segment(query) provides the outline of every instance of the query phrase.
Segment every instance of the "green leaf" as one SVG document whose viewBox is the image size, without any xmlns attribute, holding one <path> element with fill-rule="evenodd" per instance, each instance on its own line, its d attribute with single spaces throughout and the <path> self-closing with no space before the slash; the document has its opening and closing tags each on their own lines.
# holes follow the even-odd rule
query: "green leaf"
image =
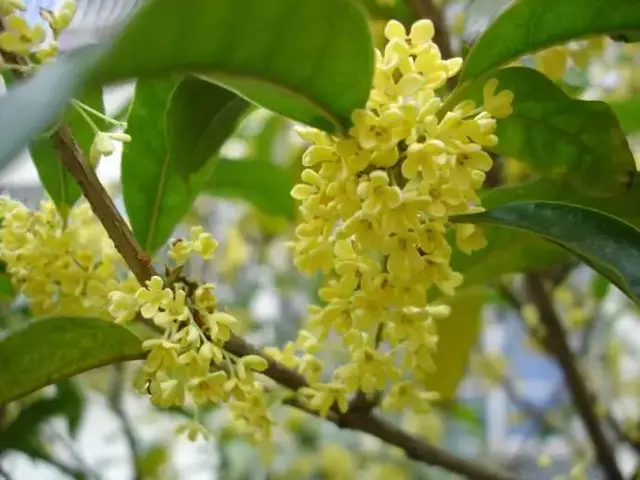
<svg viewBox="0 0 640 480">
<path fill-rule="evenodd" d="M 612 216 L 596 210 L 569 204 L 553 202 L 516 202 L 477 214 L 452 217 L 453 222 L 465 223 L 493 224 L 534 233 L 564 248 L 606 277 L 635 302 L 639 304 L 640 283 L 640 230 L 632 225 Z"/>
<path fill-rule="evenodd" d="M 621 219 L 640 228 L 640 209 L 636 206 L 640 205 L 640 184 L 634 184 L 628 191 L 621 195 L 608 198 L 597 198 L 583 193 L 565 181 L 557 181 L 546 178 L 539 179 L 517 185 L 505 186 L 487 191 L 482 197 L 482 205 L 487 209 L 491 209 L 507 203 L 529 201 L 548 201 L 566 203 L 577 205 L 598 210 Z"/>
<path fill-rule="evenodd" d="M 248 104 L 232 93 L 212 84 L 195 79 L 188 78 L 181 80 L 138 81 L 133 104 L 129 115 L 127 132 L 132 136 L 132 141 L 124 145 L 122 159 L 122 181 L 124 202 L 135 235 L 146 252 L 153 253 L 168 239 L 177 224 L 185 215 L 211 176 L 216 165 L 216 151 L 232 130 Z M 196 94 L 207 95 L 198 101 Z M 191 166 L 187 169 L 184 165 L 191 162 Z"/>
<path fill-rule="evenodd" d="M 569 255 L 565 250 L 530 233 L 486 224 L 483 228 L 489 245 L 469 255 L 454 249 L 452 264 L 455 270 L 464 274 L 465 285 L 472 285 L 494 280 L 501 275 L 517 272 L 525 272 L 550 267 L 568 259 Z M 640 211 L 637 207 L 640 203 L 640 184 L 634 184 L 626 194 L 608 198 L 599 198 L 584 194 L 565 181 L 557 181 L 547 178 L 542 178 L 526 183 L 501 187 L 487 191 L 482 196 L 482 206 L 489 210 L 513 202 L 547 201 L 568 203 L 598 210 L 621 219 L 640 228 Z"/>
<path fill-rule="evenodd" d="M 640 95 L 637 95 L 623 100 L 609 101 L 609 104 L 618 118 L 622 129 L 627 134 L 631 134 L 640 131 Z"/>
<path fill-rule="evenodd" d="M 177 172 L 186 178 L 193 174 L 198 174 L 205 165 L 220 148 L 236 128 L 239 119 L 249 107 L 249 103 L 228 90 L 194 77 L 185 77 L 180 83 L 171 97 L 166 116 L 167 142 L 170 161 Z"/>
<path fill-rule="evenodd" d="M 264 213 L 293 220 L 295 215 L 295 204 L 290 194 L 293 184 L 293 180 L 288 170 L 272 163 L 256 160 L 238 160 L 220 159 L 213 174 L 207 183 L 203 192 L 214 196 L 227 198 L 244 200 L 252 204 Z"/>
<path fill-rule="evenodd" d="M 95 64 L 97 57 L 102 51 L 101 47 L 91 46 L 63 54 L 55 61 L 45 66 L 34 76 L 11 88 L 5 96 L 0 98 L 0 170 L 7 166 L 31 141 L 46 130 L 51 128 L 68 101 L 76 92 L 85 73 Z"/>
<path fill-rule="evenodd" d="M 475 346 L 480 330 L 482 309 L 485 302 L 485 291 L 481 286 L 468 289 L 460 290 L 448 303 L 451 308 L 451 315 L 437 321 L 438 347 L 433 359 L 437 369 L 428 378 L 426 384 L 430 390 L 437 392 L 441 395 L 441 400 L 446 401 L 454 398 L 458 385 L 465 375 L 468 360 L 471 349 Z"/>
<path fill-rule="evenodd" d="M 594 196 L 611 196 L 624 193 L 627 189 L 630 176 L 636 171 L 635 160 L 617 118 L 607 103 L 596 101 L 583 101 L 570 98 L 553 82 L 536 70 L 523 67 L 513 67 L 496 72 L 495 78 L 499 81 L 499 89 L 508 89 L 514 93 L 513 112 L 509 117 L 498 120 L 496 134 L 500 141 L 493 149 L 498 154 L 516 158 L 543 174 L 557 179 L 564 178 L 582 191 Z M 472 98 L 481 98 L 481 92 L 476 91 Z M 482 90 L 480 84 L 476 90 Z"/>
<path fill-rule="evenodd" d="M 500 276 L 517 272 L 525 272 L 553 266 L 568 259 L 569 255 L 561 248 L 544 240 L 537 236 L 527 232 L 502 228 L 486 224 L 483 228 L 488 243 L 486 247 L 469 255 L 454 248 L 451 262 L 454 269 L 464 275 L 464 286 L 470 286 L 498 280 Z"/>
<path fill-rule="evenodd" d="M 192 0 L 187 7 L 178 5 L 172 0 L 152 0 L 147 3 L 125 29 L 94 73 L 93 80 L 109 82 L 135 77 L 154 78 L 174 72 L 197 72 L 212 81 L 228 88 L 266 108 L 304 123 L 329 131 L 341 130 L 349 126 L 352 111 L 365 105 L 372 82 L 374 59 L 371 35 L 364 11 L 351 0 L 231 0 Z"/>
<path fill-rule="evenodd" d="M 583 0 L 519 0 L 506 9 L 484 32 L 474 45 L 467 57 L 460 81 L 465 83 L 482 76 L 525 55 L 571 40 L 593 35 L 640 30 L 640 9 L 635 1 L 623 0 L 591 0 L 587 2 Z"/>
<path fill-rule="evenodd" d="M 81 191 L 72 176 L 63 165 L 51 139 L 47 137 L 43 137 L 36 140 L 29 148 L 40 179 L 47 192 L 63 216 L 65 216 L 81 195 Z M 70 129 L 83 152 L 88 155 L 95 136 L 93 128 L 74 106 L 69 106 L 62 120 Z M 97 111 L 104 113 L 104 104 L 102 88 L 93 88 L 78 100 Z M 92 119 L 100 130 L 104 130 L 108 128 L 102 120 L 93 116 Z"/>
<path fill-rule="evenodd" d="M 19 398 L 40 388 L 88 370 L 113 363 L 142 358 L 141 341 L 124 327 L 101 319 L 77 317 L 52 317 L 29 322 L 20 328 L 6 332 L 0 339 L 0 405 Z"/>
<path fill-rule="evenodd" d="M 57 383 L 55 395 L 41 398 L 23 407 L 13 421 L 0 430 L 0 451 L 8 449 L 24 451 L 29 454 L 34 445 L 33 440 L 39 440 L 40 427 L 43 423 L 55 416 L 64 416 L 67 421 L 70 434 L 74 436 L 78 427 L 84 403 L 82 392 L 70 379 Z"/>
</svg>

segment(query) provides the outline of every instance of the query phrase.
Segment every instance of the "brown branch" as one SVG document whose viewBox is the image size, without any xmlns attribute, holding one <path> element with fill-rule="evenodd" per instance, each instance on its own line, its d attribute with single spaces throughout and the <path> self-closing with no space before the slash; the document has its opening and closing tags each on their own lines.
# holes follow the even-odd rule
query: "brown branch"
<svg viewBox="0 0 640 480">
<path fill-rule="evenodd" d="M 93 170 L 89 167 L 82 152 L 67 126 L 62 126 L 53 135 L 53 140 L 62 162 L 78 183 L 93 211 L 105 228 L 109 236 L 140 283 L 143 283 L 154 275 L 158 275 L 146 254 L 142 250 Z M 400 447 L 414 460 L 441 467 L 473 479 L 516 480 L 508 473 L 483 466 L 455 456 L 399 429 L 381 418 L 371 414 L 339 414 L 331 410 L 328 419 L 341 426 L 371 434 L 390 444 Z M 280 364 L 243 339 L 234 335 L 223 347 L 231 353 L 239 357 L 254 354 L 260 355 L 268 361 L 268 367 L 264 374 L 285 387 L 295 391 L 309 384 L 305 378 L 295 371 Z"/>
<path fill-rule="evenodd" d="M 593 396 L 589 392 L 577 366 L 574 356 L 567 342 L 567 334 L 551 301 L 543 282 L 543 278 L 537 273 L 530 273 L 525 276 L 526 285 L 532 301 L 538 309 L 540 320 L 546 330 L 547 344 L 563 370 L 564 377 L 575 406 L 584 423 L 597 455 L 598 460 L 609 479 L 616 480 L 622 480 L 623 477 L 617 465 L 613 451 L 605 435 L 598 417 L 593 407 L 595 403 Z"/>
<path fill-rule="evenodd" d="M 474 462 L 461 458 L 442 449 L 436 447 L 404 431 L 381 417 L 368 413 L 351 413 L 341 414 L 331 411 L 325 419 L 340 427 L 367 433 L 389 444 L 399 447 L 413 460 L 440 467 L 475 480 L 515 480 L 515 476 L 505 472 L 489 468 Z M 317 416 L 317 412 L 294 399 L 284 401 L 289 405 L 299 409 L 311 415 Z"/>
</svg>

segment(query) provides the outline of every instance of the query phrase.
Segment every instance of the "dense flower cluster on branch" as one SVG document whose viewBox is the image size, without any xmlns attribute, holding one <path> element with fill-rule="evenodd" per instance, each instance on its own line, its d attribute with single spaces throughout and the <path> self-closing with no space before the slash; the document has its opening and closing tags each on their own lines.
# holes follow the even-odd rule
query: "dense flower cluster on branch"
<svg viewBox="0 0 640 480">
<path fill-rule="evenodd" d="M 333 136 L 311 128 L 299 128 L 299 134 L 312 145 L 303 156 L 302 182 L 291 193 L 300 203 L 301 221 L 292 244 L 296 266 L 305 273 L 325 273 L 324 283 L 318 292 L 323 304 L 311 307 L 307 328 L 281 351 L 271 350 L 281 361 L 305 374 L 313 385 L 303 391 L 311 407 L 325 415 L 334 404 L 343 412 L 348 408 L 349 398 L 359 391 L 372 398 L 375 392 L 387 390 L 382 407 L 397 412 L 407 407 L 423 411 L 434 396 L 424 389 L 426 380 L 435 367 L 431 357 L 437 345 L 436 319 L 448 316 L 449 307 L 432 299 L 439 294 L 453 295 L 463 278 L 450 267 L 452 249 L 448 236 L 450 215 L 479 211 L 478 190 L 493 162 L 483 148 L 497 144 L 495 118 L 510 114 L 511 92 L 496 93 L 497 81 L 488 81 L 484 91 L 484 109 L 466 100 L 449 111 L 442 111 L 443 102 L 437 92 L 462 66 L 461 58 L 443 59 L 433 40 L 434 28 L 430 20 L 420 20 L 407 32 L 397 20 L 388 22 L 385 31 L 388 42 L 384 52 L 376 51 L 376 69 L 372 91 L 366 108 L 353 113 L 353 126 L 346 136 Z M 319 352 L 333 332 L 347 351 L 347 362 L 332 372 L 329 382 Z M 481 231 L 473 225 L 455 225 L 455 242 L 460 251 L 471 252 L 486 245 Z"/>
</svg>

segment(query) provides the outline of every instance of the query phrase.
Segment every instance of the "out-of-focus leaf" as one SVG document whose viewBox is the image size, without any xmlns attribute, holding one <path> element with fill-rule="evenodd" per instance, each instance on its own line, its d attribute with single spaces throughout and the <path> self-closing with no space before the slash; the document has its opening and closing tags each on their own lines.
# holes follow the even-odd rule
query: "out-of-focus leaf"
<svg viewBox="0 0 640 480">
<path fill-rule="evenodd" d="M 493 224 L 534 233 L 566 249 L 606 277 L 635 302 L 639 304 L 640 284 L 640 230 L 628 223 L 599 211 L 574 205 L 552 202 L 516 202 L 477 214 L 456 216 L 452 220 L 459 223 L 468 223 Z"/>
<path fill-rule="evenodd" d="M 458 386 L 465 374 L 470 351 L 476 343 L 480 330 L 482 309 L 485 302 L 485 290 L 481 287 L 475 287 L 459 291 L 448 303 L 452 307 L 450 316 L 437 321 L 438 347 L 433 359 L 436 366 L 436 371 L 427 378 L 426 386 L 432 391 L 438 392 L 443 400 L 449 400 L 454 397 Z"/>
<path fill-rule="evenodd" d="M 5 96 L 0 98 L 0 170 L 7 166 L 27 145 L 46 130 L 51 128 L 71 97 L 76 94 L 83 77 L 95 63 L 103 49 L 94 45 L 62 55 L 55 61 L 45 66 L 34 76 L 11 88 Z"/>
<path fill-rule="evenodd" d="M 622 130 L 627 134 L 631 134 L 640 130 L 640 94 L 626 99 L 611 101 L 608 102 L 611 107 L 618 118 L 620 122 Z"/>
<path fill-rule="evenodd" d="M 252 204 L 265 214 L 282 217 L 288 219 L 294 219 L 295 205 L 289 193 L 294 184 L 288 170 L 271 163 L 254 160 L 238 160 L 220 159 L 214 172 L 204 189 L 204 193 L 220 197 L 243 200 Z"/>
<path fill-rule="evenodd" d="M 124 327 L 101 319 L 77 317 L 51 317 L 32 321 L 19 328 L 5 332 L 0 339 L 0 405 L 16 399 L 47 385 L 61 381 L 74 375 L 97 367 L 113 363 L 142 358 L 141 341 Z"/>
<path fill-rule="evenodd" d="M 374 68 L 374 57 L 370 32 L 364 11 L 351 0 L 237 0 L 191 0 L 187 8 L 177 7 L 173 0 L 150 0 L 139 12 L 116 41 L 94 73 L 94 80 L 103 82 L 133 78 L 154 78 L 174 72 L 199 72 L 203 77 L 228 88 L 264 107 L 302 122 L 331 132 L 349 127 L 352 110 L 363 107 L 368 97 Z"/>
</svg>

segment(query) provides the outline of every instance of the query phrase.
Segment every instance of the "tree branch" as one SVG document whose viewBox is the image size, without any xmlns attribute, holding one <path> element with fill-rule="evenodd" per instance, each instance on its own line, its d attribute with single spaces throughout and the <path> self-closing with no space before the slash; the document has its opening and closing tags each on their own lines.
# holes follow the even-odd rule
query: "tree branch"
<svg viewBox="0 0 640 480">
<path fill-rule="evenodd" d="M 594 398 L 589 392 L 577 366 L 574 356 L 567 342 L 566 332 L 545 288 L 542 277 L 536 273 L 530 273 L 525 276 L 526 285 L 532 301 L 538 309 L 540 320 L 546 330 L 546 342 L 561 367 L 574 404 L 584 423 L 597 455 L 598 460 L 609 479 L 616 480 L 622 480 L 623 476 L 620 472 L 612 449 L 606 437 L 594 408 Z"/>
<path fill-rule="evenodd" d="M 53 135 L 53 140 L 62 162 L 76 180 L 96 216 L 100 220 L 114 244 L 140 283 L 157 274 L 147 254 L 143 251 L 102 185 L 93 169 L 89 167 L 84 155 L 67 126 L 62 125 Z M 329 419 L 340 426 L 371 434 L 390 444 L 400 447 L 414 460 L 443 468 L 479 480 L 516 480 L 508 473 L 483 466 L 458 457 L 405 432 L 383 419 L 372 414 L 339 414 L 332 410 Z M 268 367 L 263 373 L 283 386 L 295 391 L 309 384 L 305 378 L 295 371 L 280 364 L 240 337 L 233 335 L 223 348 L 239 357 L 254 354 L 260 355 L 268 361 Z"/>
</svg>

